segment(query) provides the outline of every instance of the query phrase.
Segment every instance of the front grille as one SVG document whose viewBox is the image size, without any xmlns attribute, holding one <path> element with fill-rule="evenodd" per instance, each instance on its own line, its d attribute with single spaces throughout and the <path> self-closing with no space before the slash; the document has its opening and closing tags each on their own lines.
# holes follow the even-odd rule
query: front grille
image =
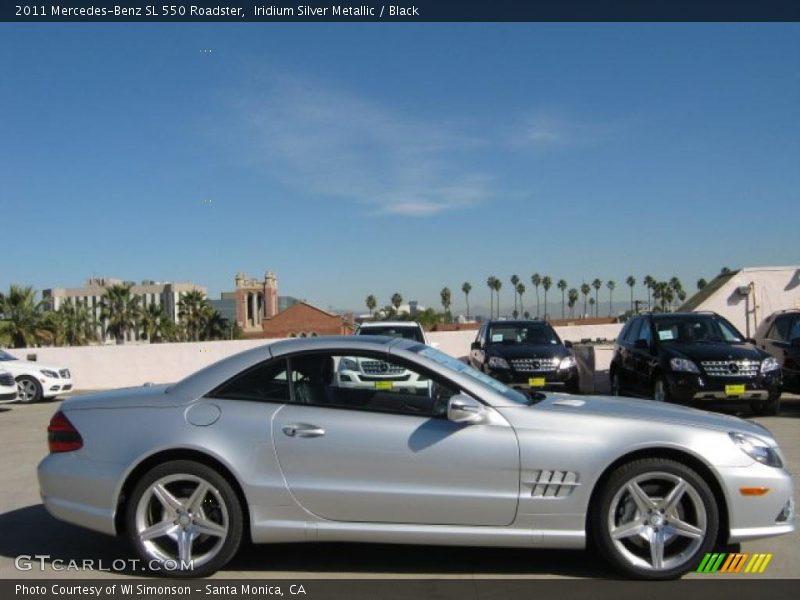
<svg viewBox="0 0 800 600">
<path fill-rule="evenodd" d="M 706 374 L 713 377 L 743 377 L 750 378 L 754 377 L 758 374 L 760 366 L 759 362 L 748 360 L 731 360 L 727 361 L 702 361 L 701 365 Z"/>
<path fill-rule="evenodd" d="M 11 386 L 15 385 L 15 380 L 12 374 L 8 373 L 2 373 L 0 376 L 0 385 L 5 386 Z"/>
<path fill-rule="evenodd" d="M 514 370 L 522 372 L 551 372 L 556 371 L 561 360 L 558 358 L 551 358 L 533 358 L 511 359 L 511 364 Z"/>
<path fill-rule="evenodd" d="M 63 369 L 59 371 L 61 378 L 70 378 L 70 371 L 67 369 Z"/>
<path fill-rule="evenodd" d="M 394 382 L 400 382 L 409 380 L 411 376 L 409 373 L 399 374 L 392 373 L 387 375 L 370 375 L 364 374 L 360 377 L 362 381 L 375 381 L 390 380 Z"/>
<path fill-rule="evenodd" d="M 374 360 L 369 360 L 360 362 L 362 371 L 366 374 L 371 375 L 384 375 L 401 374 L 405 373 L 405 369 L 401 366 L 388 363 L 384 361 Z"/>
<path fill-rule="evenodd" d="M 569 496 L 576 486 L 580 485 L 578 481 L 578 475 L 576 472 L 552 470 L 533 471 L 533 480 L 528 484 L 532 486 L 531 497 L 553 497 L 557 498 Z"/>
</svg>

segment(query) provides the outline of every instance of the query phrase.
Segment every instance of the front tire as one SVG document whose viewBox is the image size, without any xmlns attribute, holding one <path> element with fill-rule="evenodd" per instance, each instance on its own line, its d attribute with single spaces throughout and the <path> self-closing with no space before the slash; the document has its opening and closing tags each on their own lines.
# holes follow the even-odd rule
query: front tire
<svg viewBox="0 0 800 600">
<path fill-rule="evenodd" d="M 16 378 L 18 393 L 18 402 L 26 404 L 30 404 L 38 402 L 43 398 L 43 389 L 39 381 L 38 381 L 33 377 L 24 375 Z"/>
<path fill-rule="evenodd" d="M 672 402 L 667 381 L 662 376 L 658 376 L 654 379 L 653 386 L 653 399 L 658 402 Z"/>
<path fill-rule="evenodd" d="M 228 481 L 213 469 L 203 464 L 186 460 L 178 460 L 161 464 L 146 473 L 134 488 L 127 506 L 126 521 L 128 536 L 144 565 L 155 574 L 172 577 L 204 577 L 212 574 L 227 564 L 240 548 L 243 536 L 243 515 L 241 503 Z"/>
<path fill-rule="evenodd" d="M 611 372 L 610 382 L 611 392 L 611 396 L 621 396 L 621 385 L 619 375 L 616 369 Z"/>
<path fill-rule="evenodd" d="M 719 528 L 719 510 L 714 495 L 703 479 L 692 469 L 677 461 L 656 458 L 639 460 L 621 466 L 612 473 L 590 508 L 590 524 L 592 537 L 600 552 L 615 567 L 626 574 L 638 579 L 661 580 L 678 578 L 695 567 L 701 558 L 715 546 Z"/>
<path fill-rule="evenodd" d="M 780 411 L 780 392 L 776 393 L 771 393 L 766 401 L 758 402 L 751 402 L 751 409 L 757 416 L 777 416 Z"/>
</svg>

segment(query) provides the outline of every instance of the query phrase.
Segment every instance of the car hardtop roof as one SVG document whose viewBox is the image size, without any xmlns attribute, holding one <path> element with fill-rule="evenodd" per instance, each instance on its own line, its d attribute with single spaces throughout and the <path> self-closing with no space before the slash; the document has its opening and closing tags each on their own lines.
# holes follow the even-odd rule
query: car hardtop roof
<svg viewBox="0 0 800 600">
<path fill-rule="evenodd" d="M 421 327 L 420 323 L 416 321 L 373 321 L 369 322 L 365 322 L 361 323 L 360 328 L 371 327 Z"/>
<path fill-rule="evenodd" d="M 493 319 L 488 321 L 488 325 L 502 324 L 507 325 L 517 325 L 540 324 L 545 324 L 550 325 L 547 321 L 543 319 L 515 319 L 511 320 L 503 319 Z"/>
<path fill-rule="evenodd" d="M 691 317 L 700 315 L 705 316 L 709 316 L 716 317 L 721 316 L 716 313 L 712 311 L 690 311 L 688 312 L 681 312 L 659 313 L 649 313 L 653 318 L 657 319 L 679 317 Z"/>
</svg>

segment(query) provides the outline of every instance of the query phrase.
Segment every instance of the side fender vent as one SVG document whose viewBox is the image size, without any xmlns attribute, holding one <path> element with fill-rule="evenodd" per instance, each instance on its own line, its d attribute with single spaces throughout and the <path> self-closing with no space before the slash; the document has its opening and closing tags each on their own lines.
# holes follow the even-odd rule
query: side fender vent
<svg viewBox="0 0 800 600">
<path fill-rule="evenodd" d="M 532 471 L 532 479 L 526 484 L 532 487 L 531 497 L 543 497 L 562 498 L 570 495 L 576 487 L 580 485 L 578 478 L 578 473 L 569 471 L 549 470 Z"/>
</svg>

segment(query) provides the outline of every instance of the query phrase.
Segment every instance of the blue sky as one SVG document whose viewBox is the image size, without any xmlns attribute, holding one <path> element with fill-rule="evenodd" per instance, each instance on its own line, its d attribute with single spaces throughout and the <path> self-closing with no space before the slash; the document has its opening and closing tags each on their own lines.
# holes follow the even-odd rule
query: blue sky
<svg viewBox="0 0 800 600">
<path fill-rule="evenodd" d="M 281 291 L 324 306 L 361 309 L 369 292 L 385 303 L 395 290 L 424 304 L 438 303 L 439 289 L 448 284 L 460 306 L 462 281 L 473 282 L 472 304 L 488 304 L 487 275 L 504 279 L 503 304 L 511 304 L 509 277 L 516 272 L 527 282 L 535 271 L 576 286 L 597 277 L 622 283 L 627 275 L 679 276 L 692 291 L 698 276 L 712 277 L 721 267 L 792 264 L 800 262 L 800 27 L 796 24 L 372 24 L 0 25 L 0 50 L 7 59 L 0 85 L 0 198 L 5 256 L 0 273 L 0 289 L 14 282 L 42 287 L 78 287 L 88 275 L 108 275 L 127 279 L 190 280 L 207 286 L 212 296 L 232 288 L 236 270 L 259 276 L 267 269 L 277 272 Z"/>
</svg>

